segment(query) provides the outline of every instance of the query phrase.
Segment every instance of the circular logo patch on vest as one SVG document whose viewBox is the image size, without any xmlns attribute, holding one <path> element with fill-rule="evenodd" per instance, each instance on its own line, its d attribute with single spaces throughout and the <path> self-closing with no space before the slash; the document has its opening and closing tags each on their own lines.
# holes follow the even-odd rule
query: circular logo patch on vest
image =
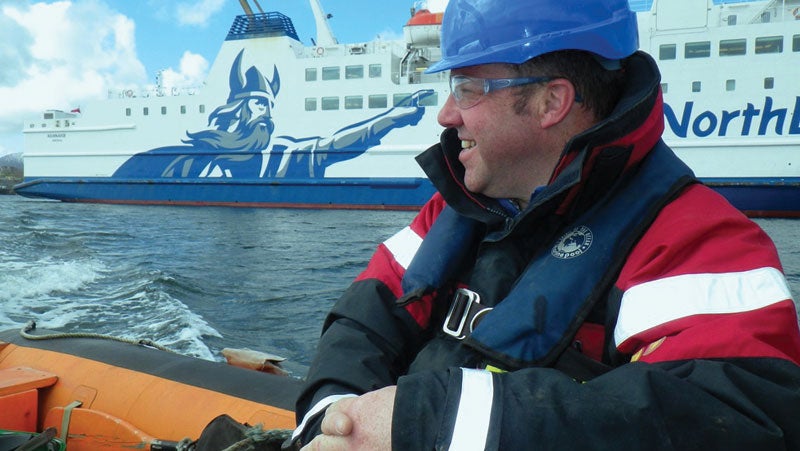
<svg viewBox="0 0 800 451">
<path fill-rule="evenodd" d="M 568 259 L 580 256 L 589 249 L 593 241 L 593 235 L 590 229 L 585 226 L 579 226 L 561 236 L 550 253 L 555 257 L 563 259 Z"/>
</svg>

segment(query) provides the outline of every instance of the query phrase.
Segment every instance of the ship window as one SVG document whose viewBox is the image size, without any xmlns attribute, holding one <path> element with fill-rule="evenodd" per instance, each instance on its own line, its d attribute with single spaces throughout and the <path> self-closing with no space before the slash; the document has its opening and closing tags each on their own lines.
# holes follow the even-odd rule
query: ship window
<svg viewBox="0 0 800 451">
<path fill-rule="evenodd" d="M 736 25 L 737 23 L 737 15 L 733 14 L 732 14 L 727 17 L 727 24 L 730 26 Z"/>
<path fill-rule="evenodd" d="M 368 96 L 368 108 L 387 108 L 388 102 L 387 95 L 384 94 L 380 95 L 372 95 Z"/>
<path fill-rule="evenodd" d="M 132 113 L 131 108 L 126 108 L 125 111 L 125 115 L 127 116 L 131 116 Z"/>
<path fill-rule="evenodd" d="M 660 46 L 659 51 L 659 60 L 672 60 L 676 59 L 676 44 L 665 44 Z"/>
<path fill-rule="evenodd" d="M 167 108 L 166 106 L 162 106 L 161 109 L 161 113 L 162 115 L 166 115 L 167 113 Z"/>
<path fill-rule="evenodd" d="M 730 79 L 728 80 L 726 80 L 726 91 L 734 91 L 735 89 L 736 84 L 736 80 Z"/>
<path fill-rule="evenodd" d="M 793 52 L 800 52 L 800 34 L 793 36 L 793 40 L 792 49 Z"/>
<path fill-rule="evenodd" d="M 369 67 L 369 78 L 380 78 L 382 75 L 382 68 L 381 64 L 370 64 Z"/>
<path fill-rule="evenodd" d="M 774 78 L 772 77 L 768 77 L 764 79 L 764 89 L 773 89 L 774 87 Z"/>
<path fill-rule="evenodd" d="M 317 107 L 317 99 L 315 98 L 305 98 L 305 111 L 316 111 Z"/>
<path fill-rule="evenodd" d="M 205 112 L 205 105 L 201 104 L 200 106 L 199 104 L 199 113 L 204 114 Z"/>
<path fill-rule="evenodd" d="M 316 81 L 317 79 L 317 69 L 315 68 L 306 68 L 305 73 L 305 81 Z"/>
<path fill-rule="evenodd" d="M 668 92 L 668 83 L 661 83 L 661 89 L 663 94 L 669 93 Z"/>
<path fill-rule="evenodd" d="M 755 45 L 755 54 L 780 53 L 783 51 L 783 36 L 773 36 L 771 37 L 762 37 L 756 38 Z"/>
<path fill-rule="evenodd" d="M 724 40 L 720 41 L 719 46 L 719 52 L 720 56 L 746 55 L 746 39 L 733 39 L 731 40 Z"/>
<path fill-rule="evenodd" d="M 700 92 L 701 90 L 701 82 L 699 81 L 695 81 L 693 82 L 692 83 L 692 92 Z"/>
<path fill-rule="evenodd" d="M 411 93 L 400 93 L 393 95 L 393 106 L 397 107 L 398 106 L 411 106 Z"/>
<path fill-rule="evenodd" d="M 345 109 L 363 109 L 363 96 L 345 96 Z"/>
<path fill-rule="evenodd" d="M 332 66 L 328 67 L 322 67 L 322 80 L 336 80 L 340 79 L 340 67 L 336 66 Z"/>
<path fill-rule="evenodd" d="M 180 113 L 185 115 L 187 110 L 185 105 L 181 105 L 180 108 Z"/>
<path fill-rule="evenodd" d="M 54 118 L 54 114 L 52 113 L 44 113 L 43 117 L 47 120 L 48 119 L 52 119 Z"/>
<path fill-rule="evenodd" d="M 338 110 L 340 101 L 339 97 L 322 97 L 321 102 L 321 110 Z"/>
<path fill-rule="evenodd" d="M 438 93 L 434 92 L 432 94 L 422 98 L 419 101 L 419 106 L 427 107 L 428 106 L 434 106 L 438 105 Z"/>
<path fill-rule="evenodd" d="M 352 66 L 345 66 L 345 79 L 359 79 L 364 78 L 364 65 L 354 65 Z"/>
<path fill-rule="evenodd" d="M 143 110 L 143 114 L 144 116 L 148 116 L 149 114 L 149 109 L 148 107 L 144 107 Z"/>
<path fill-rule="evenodd" d="M 685 44 L 685 58 L 699 58 L 710 57 L 710 41 L 703 41 L 701 42 L 690 42 Z"/>
</svg>

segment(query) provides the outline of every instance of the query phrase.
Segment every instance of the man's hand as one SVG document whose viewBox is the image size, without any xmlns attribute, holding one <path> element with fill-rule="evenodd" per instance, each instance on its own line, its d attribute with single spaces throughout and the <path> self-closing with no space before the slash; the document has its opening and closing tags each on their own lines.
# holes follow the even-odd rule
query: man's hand
<svg viewBox="0 0 800 451">
<path fill-rule="evenodd" d="M 310 451 L 391 450 L 391 425 L 396 386 L 389 386 L 363 395 L 358 397 L 342 399 L 329 406 L 322 421 L 321 428 L 323 434 L 318 436 L 301 449 Z"/>
</svg>

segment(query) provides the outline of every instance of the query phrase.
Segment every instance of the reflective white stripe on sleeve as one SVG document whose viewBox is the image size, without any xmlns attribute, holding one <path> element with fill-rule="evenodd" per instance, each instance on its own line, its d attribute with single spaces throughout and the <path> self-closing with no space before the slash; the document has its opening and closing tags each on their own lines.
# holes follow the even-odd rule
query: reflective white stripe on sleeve
<svg viewBox="0 0 800 451">
<path fill-rule="evenodd" d="M 462 386 L 457 415 L 449 450 L 458 451 L 484 450 L 488 434 L 494 393 L 492 373 L 486 370 L 462 369 Z"/>
<path fill-rule="evenodd" d="M 782 273 L 775 268 L 765 267 L 744 272 L 711 274 L 693 274 L 664 278 L 632 287 L 623 294 L 618 320 L 614 333 L 615 343 L 618 346 L 631 337 L 652 328 L 674 320 L 700 314 L 714 314 L 737 313 L 759 309 L 791 298 L 790 289 Z"/>
<path fill-rule="evenodd" d="M 405 227 L 383 243 L 392 254 L 397 262 L 405 269 L 407 269 L 422 242 L 422 238 L 409 227 Z"/>
<path fill-rule="evenodd" d="M 303 431 L 308 421 L 314 417 L 320 412 L 325 409 L 331 404 L 343 398 L 358 397 L 354 394 L 342 394 L 340 395 L 332 395 L 322 399 L 307 412 L 300 424 L 293 432 L 292 436 L 292 440 L 295 440 Z"/>
</svg>

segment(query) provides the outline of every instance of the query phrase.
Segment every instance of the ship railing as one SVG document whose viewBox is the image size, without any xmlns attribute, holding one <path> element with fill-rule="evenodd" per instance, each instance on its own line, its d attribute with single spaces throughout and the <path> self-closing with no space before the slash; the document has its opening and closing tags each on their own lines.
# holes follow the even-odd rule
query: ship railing
<svg viewBox="0 0 800 451">
<path fill-rule="evenodd" d="M 235 18 L 227 36 L 225 40 L 235 40 L 259 37 L 264 37 L 287 36 L 299 41 L 299 39 L 295 29 L 293 23 L 289 17 L 279 12 L 268 12 L 250 15 L 240 15 Z"/>
<path fill-rule="evenodd" d="M 144 98 L 155 97 L 173 97 L 185 95 L 191 96 L 196 94 L 200 91 L 200 87 L 166 87 L 162 86 L 143 89 L 128 89 L 108 90 L 108 99 Z"/>
</svg>

